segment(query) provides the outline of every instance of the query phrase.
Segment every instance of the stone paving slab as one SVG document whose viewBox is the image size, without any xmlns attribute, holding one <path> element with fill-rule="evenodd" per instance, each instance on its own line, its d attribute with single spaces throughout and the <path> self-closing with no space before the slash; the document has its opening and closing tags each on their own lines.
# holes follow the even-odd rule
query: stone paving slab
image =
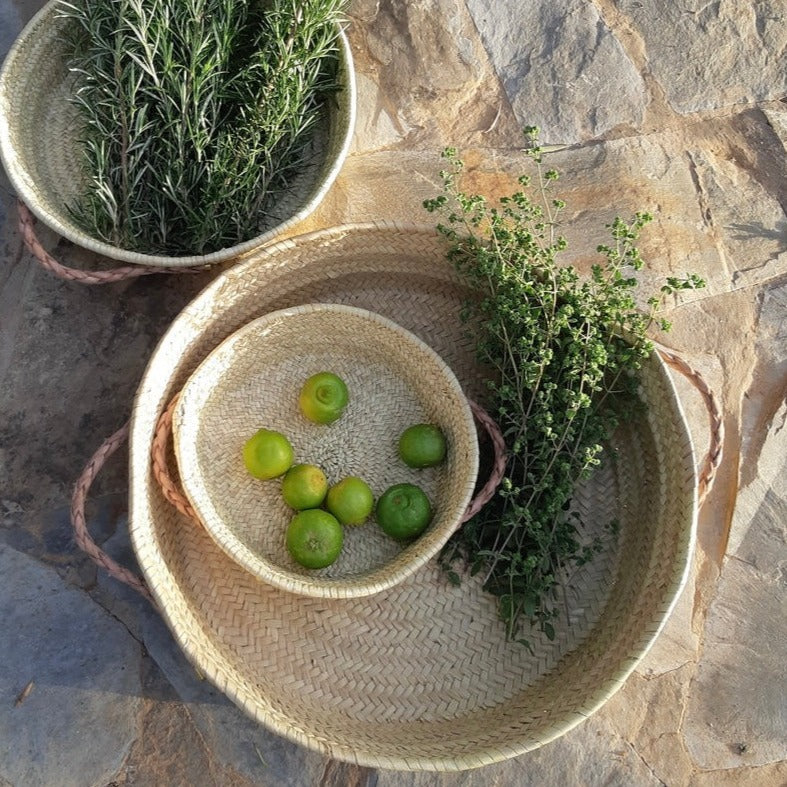
<svg viewBox="0 0 787 787">
<path fill-rule="evenodd" d="M 787 75 L 784 64 L 787 41 L 787 13 L 781 3 L 708 2 L 699 0 L 678 4 L 647 0 L 562 0 L 534 2 L 467 0 L 468 7 L 519 123 L 541 125 L 549 142 L 573 143 L 614 133 L 641 132 L 646 113 L 664 95 L 671 109 L 684 115 L 783 98 L 787 93 Z"/>
<path fill-rule="evenodd" d="M 774 686 L 774 678 L 787 661 L 787 639 L 778 632 L 787 616 L 787 406 L 786 400 L 774 414 L 760 456 L 760 464 L 749 483 L 742 486 L 732 525 L 731 537 L 716 597 L 710 606 L 703 645 L 714 654 L 712 661 L 699 664 L 692 695 L 686 709 L 687 744 L 694 759 L 701 767 L 733 768 L 743 760 L 750 765 L 783 762 L 787 757 L 787 710 L 783 682 Z M 712 703 L 702 702 L 697 698 L 715 695 Z M 786 352 L 781 363 L 787 368 Z"/>
<path fill-rule="evenodd" d="M 54 570 L 17 551 L 0 543 L 0 618 L 3 629 L 0 646 L 0 777 L 15 787 L 46 785 L 73 787 L 107 783 L 121 767 L 137 735 L 137 719 L 140 708 L 140 646 L 119 623 L 97 606 L 87 594 L 64 583 Z"/>
<path fill-rule="evenodd" d="M 538 125 L 543 129 L 545 142 L 573 143 L 579 140 L 599 137 L 623 125 L 636 128 L 641 124 L 648 98 L 645 82 L 619 40 L 605 22 L 595 4 L 581 0 L 523 3 L 518 0 L 504 0 L 492 3 L 481 0 L 468 0 L 467 5 L 508 97 L 518 122 L 522 125 Z"/>
<path fill-rule="evenodd" d="M 663 87 L 672 106 L 681 114 L 720 109 L 784 97 L 787 92 L 787 71 L 784 66 L 787 49 L 787 11 L 781 2 L 742 3 L 735 0 L 689 0 L 679 3 L 664 3 L 657 0 L 613 0 L 613 5 L 629 18 L 643 39 L 650 70 Z"/>
<path fill-rule="evenodd" d="M 99 442 L 124 422 L 146 360 L 168 323 L 218 271 L 191 277 L 159 277 L 97 289 L 61 282 L 39 268 L 22 247 L 4 174 L 0 179 L 0 299 L 0 619 L 26 635 L 0 639 L 0 787 L 65 784 L 63 772 L 81 785 L 183 785 L 242 787 L 258 784 L 450 787 L 461 785 L 668 785 L 672 787 L 781 787 L 787 783 L 787 726 L 783 683 L 786 557 L 785 462 L 787 371 L 787 117 L 784 60 L 785 11 L 783 0 L 669 4 L 646 0 L 535 0 L 529 3 L 434 0 L 353 0 L 350 31 L 359 85 L 359 118 L 350 158 L 326 200 L 294 233 L 345 222 L 385 219 L 431 223 L 420 202 L 436 192 L 441 146 L 458 145 L 466 154 L 469 186 L 491 193 L 509 190 L 521 170 L 520 123 L 539 123 L 550 141 L 571 146 L 550 156 L 561 171 L 571 261 L 583 266 L 612 216 L 646 208 L 657 214 L 640 244 L 653 270 L 645 284 L 668 272 L 697 271 L 709 279 L 708 289 L 670 305 L 670 343 L 701 371 L 720 398 L 726 431 L 725 460 L 699 522 L 698 547 L 687 587 L 656 644 L 621 690 L 590 720 L 533 753 L 488 768 L 457 774 L 375 772 L 331 762 L 260 729 L 193 671 L 153 608 L 95 567 L 76 547 L 69 529 L 68 499 L 74 478 Z M 87 508 L 92 533 L 107 550 L 134 569 L 125 516 L 126 462 L 122 452 L 100 473 Z M 0 0 L 0 53 L 6 48 L 43 0 Z M 703 402 L 687 381 L 676 380 L 697 447 L 707 445 L 708 427 Z M 102 264 L 101 260 L 41 229 L 44 245 L 71 264 Z M 34 667 L 34 688 L 18 706 L 14 704 Z M 92 690 L 72 677 L 82 671 Z M 55 696 L 64 713 L 50 713 Z"/>
</svg>

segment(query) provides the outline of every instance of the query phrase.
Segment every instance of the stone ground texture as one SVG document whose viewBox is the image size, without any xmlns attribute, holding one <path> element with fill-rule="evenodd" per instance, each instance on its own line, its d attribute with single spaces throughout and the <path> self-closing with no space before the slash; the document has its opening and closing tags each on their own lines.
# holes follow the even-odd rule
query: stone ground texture
<svg viewBox="0 0 787 787">
<path fill-rule="evenodd" d="M 787 12 L 783 0 L 662 3 L 658 0 L 465 0 L 353 0 L 349 28 L 359 84 L 358 123 L 349 159 L 328 198 L 296 232 L 352 221 L 386 219 L 428 222 L 419 203 L 436 192 L 439 150 L 448 143 L 462 149 L 472 184 L 491 194 L 515 183 L 521 125 L 537 123 L 563 176 L 559 186 L 569 206 L 564 224 L 578 261 L 603 238 L 604 221 L 643 208 L 657 215 L 640 246 L 656 275 L 694 271 L 707 278 L 708 288 L 673 305 L 667 342 L 703 374 L 720 398 L 726 431 L 724 458 L 714 489 L 700 512 L 698 545 L 689 582 L 660 639 L 621 690 L 589 720 L 542 749 L 502 764 L 459 774 L 377 772 L 336 763 L 282 740 L 254 724 L 189 667 L 160 618 L 140 597 L 96 569 L 74 544 L 68 514 L 71 485 L 97 444 L 125 421 L 148 356 L 171 320 L 214 276 L 158 277 L 96 288 L 62 282 L 40 268 L 21 245 L 13 194 L 3 174 L 0 184 L 0 616 L 0 787 L 147 785 L 342 785 L 444 787 L 500 785 L 635 785 L 773 787 L 787 783 L 787 635 L 787 68 Z M 91 532 L 107 551 L 133 567 L 126 525 L 126 461 L 118 456 L 97 479 L 88 512 Z M 42 0 L 0 0 L 0 54 L 4 53 Z M 697 446 L 708 445 L 707 419 L 701 399 L 685 381 L 677 380 Z M 57 257 L 81 266 L 103 262 L 40 228 L 41 240 Z"/>
</svg>

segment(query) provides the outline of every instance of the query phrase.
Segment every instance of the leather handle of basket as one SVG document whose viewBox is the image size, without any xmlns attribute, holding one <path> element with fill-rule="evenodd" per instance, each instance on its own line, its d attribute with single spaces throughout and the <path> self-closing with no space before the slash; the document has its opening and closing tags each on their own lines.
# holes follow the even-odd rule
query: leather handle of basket
<svg viewBox="0 0 787 787">
<path fill-rule="evenodd" d="M 199 523 L 199 517 L 170 474 L 166 453 L 172 427 L 172 417 L 177 401 L 175 396 L 160 416 L 155 432 L 152 448 L 152 465 L 153 473 L 167 501 L 186 517 Z M 494 460 L 488 479 L 469 504 L 461 520 L 464 523 L 477 513 L 492 498 L 504 475 L 506 464 L 506 449 L 503 437 L 498 426 L 481 406 L 468 398 L 468 402 L 475 417 L 487 432 L 492 442 L 494 453 Z"/>
<path fill-rule="evenodd" d="M 177 403 L 177 397 L 174 397 L 162 413 L 157 423 L 152 446 L 152 467 L 153 473 L 166 500 L 187 518 L 195 522 L 199 522 L 199 518 L 191 505 L 171 476 L 166 456 L 167 448 L 172 429 L 172 420 L 174 409 Z"/>
<path fill-rule="evenodd" d="M 493 466 L 488 479 L 469 504 L 461 521 L 466 522 L 481 510 L 493 497 L 504 476 L 507 462 L 507 452 L 503 436 L 497 424 L 482 407 L 468 397 L 468 402 L 475 418 L 483 427 L 492 441 L 494 456 Z"/>
<path fill-rule="evenodd" d="M 64 265 L 56 260 L 45 250 L 35 234 L 35 219 L 27 207 L 22 201 L 17 201 L 20 231 L 26 247 L 37 261 L 47 270 L 62 279 L 90 285 L 105 284 L 157 273 L 197 273 L 205 271 L 205 267 L 170 268 L 138 265 L 124 266 L 102 271 L 76 269 Z"/>
</svg>

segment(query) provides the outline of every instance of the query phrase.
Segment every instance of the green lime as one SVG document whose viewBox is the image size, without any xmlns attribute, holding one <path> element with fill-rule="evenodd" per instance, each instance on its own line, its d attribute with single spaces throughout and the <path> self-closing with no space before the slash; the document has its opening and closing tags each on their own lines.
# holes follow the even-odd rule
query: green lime
<svg viewBox="0 0 787 787">
<path fill-rule="evenodd" d="M 398 446 L 400 458 L 411 468 L 421 468 L 430 467 L 438 464 L 444 460 L 446 453 L 446 439 L 440 428 L 433 424 L 424 423 L 411 426 L 404 431 L 400 437 Z"/>
<path fill-rule="evenodd" d="M 286 548 L 295 561 L 306 568 L 314 569 L 323 568 L 333 563 L 339 555 L 343 544 L 343 528 L 336 518 L 322 509 L 310 509 L 298 512 L 289 523 L 286 533 Z"/>
<path fill-rule="evenodd" d="M 328 490 L 328 481 L 322 470 L 318 466 L 307 464 L 299 464 L 291 467 L 284 476 L 281 489 L 284 500 L 292 508 L 298 510 L 317 508 L 322 504 Z"/>
<path fill-rule="evenodd" d="M 381 495 L 377 503 L 376 512 L 376 519 L 382 530 L 388 535 L 396 540 L 404 541 L 417 537 L 425 530 L 432 518 L 431 505 L 427 496 L 420 487 L 410 483 L 401 483 L 390 487 Z"/>
<path fill-rule="evenodd" d="M 328 510 L 344 525 L 361 525 L 368 517 L 374 508 L 374 499 L 372 491 L 366 482 L 357 477 L 348 476 L 329 488 L 325 503 Z"/>
<path fill-rule="evenodd" d="M 244 445 L 242 450 L 244 463 L 249 473 L 256 478 L 264 480 L 273 478 L 282 475 L 291 467 L 293 460 L 293 449 L 288 439 L 279 432 L 263 428 L 256 432 Z"/>
<path fill-rule="evenodd" d="M 341 378 L 330 372 L 320 372 L 307 379 L 303 386 L 299 395 L 299 406 L 305 417 L 318 424 L 328 424 L 337 420 L 342 414 L 349 400 L 347 385 Z"/>
</svg>

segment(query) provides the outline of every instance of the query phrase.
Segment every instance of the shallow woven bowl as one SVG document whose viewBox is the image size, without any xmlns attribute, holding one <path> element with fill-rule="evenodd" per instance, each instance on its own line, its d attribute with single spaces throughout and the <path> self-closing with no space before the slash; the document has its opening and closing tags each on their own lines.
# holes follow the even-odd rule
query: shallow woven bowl
<svg viewBox="0 0 787 787">
<path fill-rule="evenodd" d="M 342 85 L 314 133 L 312 160 L 291 183 L 256 238 L 209 254 L 172 257 L 140 253 L 120 248 L 91 237 L 74 222 L 65 207 L 77 196 L 81 181 L 80 122 L 77 110 L 70 101 L 73 91 L 73 81 L 65 62 L 64 41 L 68 21 L 58 17 L 58 0 L 53 0 L 37 13 L 20 34 L 7 56 L 0 71 L 0 159 L 18 196 L 43 223 L 77 245 L 110 258 L 143 265 L 174 267 L 215 264 L 239 257 L 264 244 L 310 214 L 318 205 L 336 178 L 348 152 L 355 121 L 356 90 L 351 50 L 343 31 L 339 37 L 339 81 Z"/>
<path fill-rule="evenodd" d="M 494 601 L 470 578 L 454 588 L 432 561 L 393 588 L 362 599 L 313 599 L 285 592 L 257 580 L 224 553 L 204 531 L 176 512 L 166 501 L 151 470 L 150 451 L 159 415 L 199 362 L 225 337 L 255 317 L 276 309 L 311 302 L 338 302 L 379 311 L 426 341 L 450 365 L 469 397 L 479 400 L 482 388 L 471 339 L 464 336 L 458 315 L 465 292 L 444 257 L 445 246 L 435 232 L 400 226 L 364 226 L 311 234 L 273 245 L 221 276 L 177 318 L 155 352 L 139 388 L 130 431 L 131 534 L 136 554 L 154 597 L 180 646 L 198 668 L 252 717 L 287 738 L 333 757 L 376 767 L 409 770 L 460 770 L 488 764 L 527 752 L 559 736 L 593 713 L 620 687 L 659 634 L 686 579 L 694 536 L 696 497 L 693 452 L 683 413 L 665 365 L 654 354 L 643 369 L 641 395 L 648 408 L 609 445 L 605 462 L 577 494 L 575 503 L 592 536 L 617 517 L 619 537 L 574 576 L 565 600 L 569 613 L 556 621 L 554 641 L 528 632 L 534 652 L 505 639 Z"/>
<path fill-rule="evenodd" d="M 311 304 L 270 313 L 239 329 L 214 350 L 189 379 L 180 394 L 173 418 L 174 443 L 181 485 L 204 526 L 222 549 L 249 572 L 281 589 L 316 597 L 349 598 L 372 594 L 393 586 L 432 558 L 456 530 L 472 496 L 478 469 L 478 447 L 472 413 L 455 375 L 429 346 L 391 321 L 367 310 L 335 304 Z M 372 517 L 364 526 L 344 527 L 344 545 L 337 561 L 319 572 L 303 568 L 290 558 L 285 545 L 286 526 L 294 514 L 281 497 L 281 478 L 261 482 L 251 477 L 242 463 L 242 445 L 260 427 L 285 433 L 294 448 L 295 462 L 321 466 L 331 485 L 348 476 L 361 476 L 370 486 L 376 499 L 391 485 L 408 481 L 422 487 L 432 503 L 434 516 L 424 534 L 406 546 L 384 535 Z M 300 387 L 310 375 L 326 370 L 336 373 L 347 383 L 350 400 L 340 419 L 329 425 L 312 424 L 300 412 L 297 399 Z M 445 461 L 435 468 L 410 470 L 397 455 L 398 437 L 409 425 L 426 422 L 440 425 L 449 447 Z"/>
</svg>

